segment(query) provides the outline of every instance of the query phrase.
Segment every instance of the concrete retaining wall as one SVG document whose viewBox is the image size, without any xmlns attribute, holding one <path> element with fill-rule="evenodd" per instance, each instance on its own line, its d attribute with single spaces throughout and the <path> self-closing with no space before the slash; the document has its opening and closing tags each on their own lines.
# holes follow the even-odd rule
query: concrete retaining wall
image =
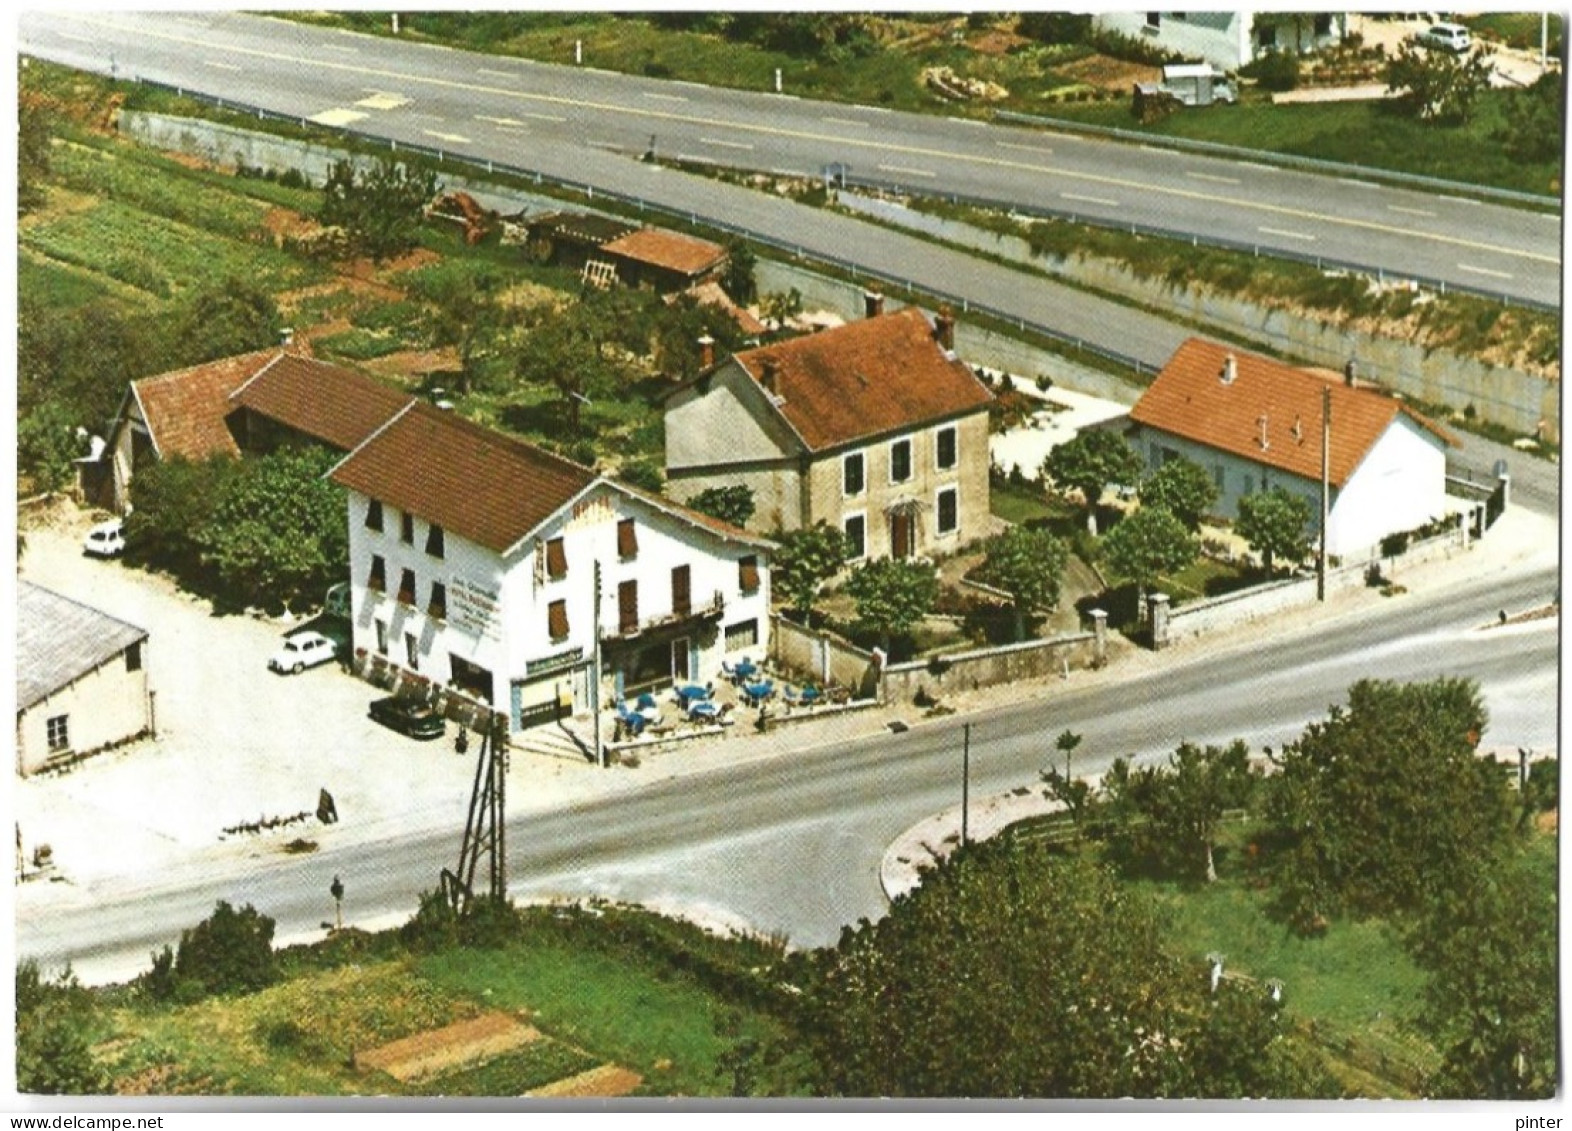
<svg viewBox="0 0 1572 1131">
<path fill-rule="evenodd" d="M 932 696 L 942 696 L 946 689 L 961 690 L 1021 681 L 1059 673 L 1068 668 L 1084 668 L 1100 664 L 1097 633 L 1082 632 L 1053 638 L 944 656 L 941 663 L 918 661 L 888 666 L 883 675 L 883 696 L 886 702 L 909 702 L 922 687 Z"/>
<path fill-rule="evenodd" d="M 1036 256 L 1026 240 L 912 210 L 893 202 L 842 192 L 838 201 L 848 209 L 953 243 L 1030 264 L 1049 273 L 1171 312 L 1176 316 L 1220 329 L 1312 364 L 1340 370 L 1351 355 L 1357 359 L 1360 373 L 1403 395 L 1461 410 L 1472 404 L 1478 418 L 1527 435 L 1537 435 L 1542 420 L 1546 440 L 1559 438 L 1560 381 L 1511 368 L 1496 366 L 1403 340 L 1372 335 L 1303 315 L 1263 307 L 1238 298 L 1169 285 L 1140 277 L 1116 261 Z"/>
<path fill-rule="evenodd" d="M 860 698 L 872 697 L 877 694 L 878 665 L 874 654 L 861 650 L 834 633 L 806 628 L 777 614 L 771 614 L 770 656 L 776 664 L 817 680 L 822 684 L 834 683 L 850 689 Z"/>
</svg>

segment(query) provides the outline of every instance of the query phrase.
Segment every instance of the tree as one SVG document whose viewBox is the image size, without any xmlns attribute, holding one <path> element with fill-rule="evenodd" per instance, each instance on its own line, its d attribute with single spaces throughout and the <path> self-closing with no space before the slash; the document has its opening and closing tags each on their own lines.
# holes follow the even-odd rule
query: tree
<svg viewBox="0 0 1572 1131">
<path fill-rule="evenodd" d="M 1442 889 L 1433 907 L 1408 933 L 1406 942 L 1417 963 L 1427 972 L 1422 1016 L 1444 1058 L 1430 1086 L 1431 1094 L 1442 1098 L 1527 1100 L 1552 1098 L 1557 1088 L 1558 915 L 1554 853 L 1516 850 L 1473 869 L 1462 883 Z"/>
<path fill-rule="evenodd" d="M 1562 152 L 1564 129 L 1565 78 L 1560 70 L 1546 72 L 1527 88 L 1511 92 L 1505 104 L 1505 125 L 1493 132 L 1492 140 L 1502 145 L 1513 158 L 1522 162 L 1553 162 Z"/>
<path fill-rule="evenodd" d="M 1141 458 L 1119 434 L 1102 430 L 1086 430 L 1052 450 L 1042 464 L 1041 475 L 1063 489 L 1074 489 L 1082 495 L 1087 512 L 1089 530 L 1095 535 L 1097 531 L 1096 510 L 1103 491 L 1109 484 L 1129 484 L 1135 482 L 1143 466 Z"/>
<path fill-rule="evenodd" d="M 801 313 L 803 309 L 803 298 L 797 288 L 793 287 L 786 292 L 767 292 L 760 301 L 760 317 L 768 326 L 777 331 L 781 330 L 784 324 Z"/>
<path fill-rule="evenodd" d="M 1351 686 L 1346 707 L 1334 706 L 1326 720 L 1313 723 L 1280 754 L 1280 773 L 1270 776 L 1265 815 L 1282 859 L 1278 871 L 1282 907 L 1301 929 L 1319 929 L 1331 914 L 1381 915 L 1415 912 L 1464 880 L 1480 860 L 1490 859 L 1512 833 L 1516 810 L 1506 782 L 1496 767 L 1475 755 L 1488 718 L 1477 686 L 1472 680 L 1446 678 L 1410 684 L 1365 680 Z"/>
<path fill-rule="evenodd" d="M 16 439 L 18 471 L 31 476 L 33 489 L 40 492 L 53 492 L 69 484 L 73 476 L 72 460 L 88 453 L 75 434 L 80 422 L 69 408 L 59 400 L 48 400 L 18 418 Z"/>
<path fill-rule="evenodd" d="M 1388 92 L 1398 95 L 1392 102 L 1401 111 L 1426 123 L 1462 125 L 1468 121 L 1480 96 L 1488 87 L 1493 68 L 1485 59 L 1481 48 L 1461 56 L 1423 48 L 1413 43 L 1403 43 L 1396 56 L 1386 62 L 1384 74 Z"/>
<path fill-rule="evenodd" d="M 843 532 L 820 520 L 814 526 L 784 533 L 777 538 L 778 547 L 771 559 L 771 585 L 784 598 L 790 608 L 806 621 L 822 584 L 838 573 L 844 564 L 848 548 Z"/>
<path fill-rule="evenodd" d="M 201 291 L 182 302 L 172 318 L 173 338 L 181 344 L 181 365 L 194 365 L 277 345 L 280 339 L 282 320 L 276 301 L 270 292 L 253 280 L 233 276 L 219 286 Z"/>
<path fill-rule="evenodd" d="M 733 239 L 727 244 L 729 256 L 721 282 L 723 290 L 737 303 L 745 306 L 755 301 L 758 295 L 755 277 L 756 257 L 748 244 L 740 239 Z"/>
<path fill-rule="evenodd" d="M 341 457 L 330 449 L 312 448 L 287 448 L 241 463 L 235 475 L 225 477 L 209 520 L 195 533 L 203 565 L 212 571 L 225 601 L 269 607 L 314 604 L 329 585 L 343 577 L 348 563 L 345 496 L 342 488 L 324 476 Z"/>
<path fill-rule="evenodd" d="M 1178 518 L 1192 531 L 1198 530 L 1201 519 L 1218 499 L 1218 490 L 1214 479 L 1200 466 L 1187 458 L 1179 457 L 1166 462 L 1140 485 L 1139 494 L 1142 505 L 1162 507 Z"/>
<path fill-rule="evenodd" d="M 432 345 L 438 348 L 452 348 L 458 356 L 459 391 L 467 395 L 475 385 L 480 361 L 490 353 L 502 329 L 502 311 L 499 299 L 502 281 L 498 274 L 489 270 L 472 272 L 440 272 L 424 294 L 431 307 L 428 323 Z"/>
<path fill-rule="evenodd" d="M 550 386 L 559 393 L 568 416 L 567 425 L 570 437 L 581 436 L 581 407 L 599 397 L 611 397 L 631 381 L 635 373 L 633 355 L 626 339 L 630 330 L 629 306 L 639 300 L 625 293 L 590 291 L 574 304 L 561 311 L 545 306 L 534 311 L 525 336 L 513 347 L 513 373 L 523 382 Z"/>
<path fill-rule="evenodd" d="M 379 263 L 411 249 L 426 208 L 440 191 L 435 172 L 415 167 L 384 157 L 370 167 L 358 167 L 346 158 L 333 163 L 325 184 L 319 218 L 324 225 L 343 229 L 352 248 Z"/>
<path fill-rule="evenodd" d="M 1105 559 L 1114 570 L 1136 583 L 1138 606 L 1144 607 L 1147 589 L 1163 575 L 1176 572 L 1192 564 L 1198 552 L 1196 539 L 1180 520 L 1163 508 L 1143 506 L 1118 524 L 1104 539 L 1102 549 Z"/>
<path fill-rule="evenodd" d="M 254 992 L 271 984 L 276 978 L 275 957 L 271 946 L 276 922 L 248 904 L 237 911 L 228 901 L 218 901 L 213 914 L 195 927 L 183 931 L 171 968 L 167 948 L 154 958 L 154 972 L 172 970 L 173 980 L 155 977 L 149 983 L 156 996 L 172 996 L 186 1000 L 217 994 Z"/>
<path fill-rule="evenodd" d="M 1311 504 L 1305 497 L 1291 493 L 1280 486 L 1267 491 L 1247 495 L 1240 500 L 1235 530 L 1262 558 L 1265 571 L 1270 577 L 1279 558 L 1298 564 L 1309 551 L 1306 530 L 1311 518 Z"/>
<path fill-rule="evenodd" d="M 1249 801 L 1255 780 L 1248 766 L 1248 746 L 1238 739 L 1227 747 L 1182 743 L 1170 757 L 1167 767 L 1142 767 L 1108 777 L 1104 784 L 1114 809 L 1137 818 L 1120 831 L 1128 837 L 1138 832 L 1140 845 L 1179 875 L 1200 875 L 1209 883 L 1217 881 L 1214 854 L 1219 827 L 1226 810 L 1244 807 Z"/>
<path fill-rule="evenodd" d="M 93 1056 L 92 1047 L 96 1039 L 97 1017 L 90 991 L 82 987 L 69 967 L 53 981 L 43 978 L 35 961 L 27 960 L 16 967 L 15 983 L 16 1088 L 26 1094 L 92 1095 L 108 1092 L 109 1075 Z"/>
<path fill-rule="evenodd" d="M 932 565 L 908 559 L 881 558 L 866 562 L 853 571 L 846 584 L 846 590 L 856 603 L 858 621 L 864 629 L 877 635 L 884 650 L 889 652 L 892 637 L 905 634 L 930 611 L 938 596 L 937 575 Z"/>
<path fill-rule="evenodd" d="M 1033 611 L 1050 611 L 1057 606 L 1063 572 L 1068 562 L 1069 552 L 1064 542 L 1045 531 L 1016 526 L 1002 534 L 989 537 L 983 547 L 986 557 L 977 575 L 978 580 L 1006 591 L 1011 595 L 1015 624 L 1015 640 L 1020 641 L 1026 639 L 1026 616 Z"/>
<path fill-rule="evenodd" d="M 737 527 L 745 527 L 755 512 L 755 498 L 753 490 L 744 484 L 708 488 L 688 499 L 688 505 L 694 509 Z"/>
<path fill-rule="evenodd" d="M 18 179 L 17 186 L 19 214 L 25 215 L 44 203 L 46 185 L 51 171 L 51 150 L 53 127 L 53 112 L 43 97 L 34 92 L 23 89 L 18 92 L 19 131 L 18 136 Z"/>
<path fill-rule="evenodd" d="M 155 462 L 146 463 L 138 469 L 132 488 L 134 508 L 124 521 L 127 563 L 169 570 L 188 588 L 205 589 L 211 586 L 203 559 L 202 533 L 207 530 L 229 477 L 240 473 L 240 461 L 222 456 L 198 462 L 175 456 Z"/>
<path fill-rule="evenodd" d="M 1294 1040 L 1278 1026 L 1265 996 L 1230 987 L 1212 998 L 1201 970 L 1189 969 L 1164 948 L 1165 931 L 1150 897 L 1118 882 L 1106 869 L 1055 853 L 1050 845 L 999 838 L 957 850 L 879 922 L 845 929 L 837 947 L 823 955 L 805 996 L 804 1029 L 817 1065 L 818 1089 L 827 1094 L 856 1096 L 1097 1097 L 1334 1095 L 1337 1087 L 1305 1066 Z"/>
</svg>

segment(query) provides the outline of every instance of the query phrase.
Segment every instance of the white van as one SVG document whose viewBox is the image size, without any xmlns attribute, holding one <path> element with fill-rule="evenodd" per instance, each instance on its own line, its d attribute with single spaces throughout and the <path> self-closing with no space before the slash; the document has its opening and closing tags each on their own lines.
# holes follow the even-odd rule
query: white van
<svg viewBox="0 0 1572 1131">
<path fill-rule="evenodd" d="M 1466 53 L 1471 48 L 1471 37 L 1467 28 L 1457 24 L 1447 23 L 1438 23 L 1431 26 L 1417 36 L 1417 41 L 1423 46 L 1447 51 L 1458 54 Z"/>
</svg>

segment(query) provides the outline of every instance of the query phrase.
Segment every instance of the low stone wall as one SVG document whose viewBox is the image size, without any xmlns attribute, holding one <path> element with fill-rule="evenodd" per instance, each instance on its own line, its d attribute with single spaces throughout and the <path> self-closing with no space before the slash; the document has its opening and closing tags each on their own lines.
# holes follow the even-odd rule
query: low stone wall
<svg viewBox="0 0 1572 1131">
<path fill-rule="evenodd" d="M 773 613 L 770 654 L 776 665 L 811 676 L 822 684 L 833 683 L 850 689 L 858 698 L 870 698 L 877 694 L 880 664 L 875 654 L 862 650 L 832 632 L 807 628 Z"/>
<path fill-rule="evenodd" d="M 1148 596 L 1153 647 L 1159 650 L 1205 634 L 1264 619 L 1317 603 L 1317 579 L 1313 574 L 1279 580 L 1171 609 L 1168 596 L 1157 592 Z M 1400 584 L 1403 570 L 1434 560 L 1445 559 L 1468 550 L 1461 527 L 1421 542 L 1414 543 L 1392 563 L 1374 550 L 1368 556 L 1327 571 L 1326 590 L 1328 596 L 1367 585 L 1366 572 L 1371 564 L 1378 564 L 1385 576 Z"/>
<path fill-rule="evenodd" d="M 944 656 L 936 661 L 917 661 L 887 666 L 882 679 L 883 697 L 886 702 L 909 702 L 921 688 L 937 698 L 947 689 L 966 690 L 1049 676 L 1073 668 L 1099 666 L 1106 658 L 1106 640 L 1097 630 Z"/>
</svg>

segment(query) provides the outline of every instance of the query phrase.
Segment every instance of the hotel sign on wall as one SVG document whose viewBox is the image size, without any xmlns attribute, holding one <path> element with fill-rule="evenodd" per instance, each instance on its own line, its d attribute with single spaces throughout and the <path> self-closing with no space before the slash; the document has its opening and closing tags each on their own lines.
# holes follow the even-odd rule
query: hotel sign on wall
<svg viewBox="0 0 1572 1131">
<path fill-rule="evenodd" d="M 454 577 L 449 584 L 449 618 L 451 623 L 468 632 L 492 641 L 500 640 L 499 592 L 462 577 Z"/>
</svg>

